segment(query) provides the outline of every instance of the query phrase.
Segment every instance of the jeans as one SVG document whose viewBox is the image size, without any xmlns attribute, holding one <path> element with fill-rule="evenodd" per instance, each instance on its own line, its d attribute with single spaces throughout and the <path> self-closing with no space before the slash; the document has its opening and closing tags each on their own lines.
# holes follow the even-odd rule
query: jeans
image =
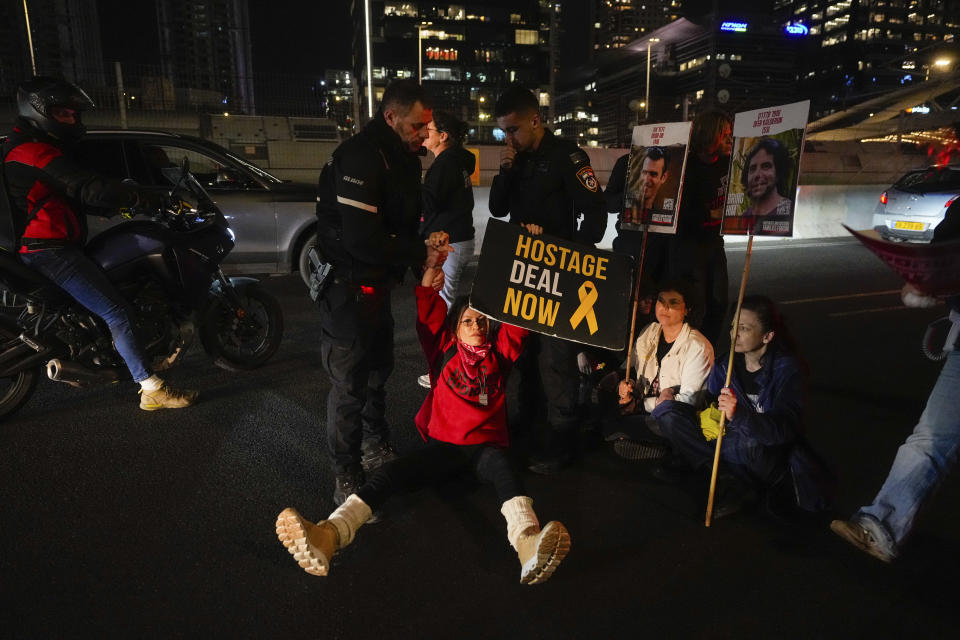
<svg viewBox="0 0 960 640">
<path fill-rule="evenodd" d="M 328 446 L 337 475 L 359 468 L 362 444 L 376 445 L 387 441 L 389 429 L 385 416 L 386 406 L 385 384 L 394 366 L 393 351 L 394 323 L 391 312 L 390 289 L 385 287 L 366 293 L 351 285 L 336 283 L 330 286 L 318 303 L 321 316 L 321 364 L 329 378 L 331 386 L 327 399 L 327 434 Z"/>
<path fill-rule="evenodd" d="M 899 449 L 887 478 L 872 504 L 861 508 L 852 518 L 871 533 L 881 549 L 894 558 L 913 528 L 917 514 L 946 476 L 956 461 L 960 444 L 960 398 L 957 391 L 960 387 L 960 351 L 951 351 L 929 397 L 925 408 L 912 433 Z"/>
<path fill-rule="evenodd" d="M 478 479 L 494 486 L 501 504 L 519 495 L 525 495 L 521 479 L 512 466 L 506 449 L 484 444 L 462 446 L 431 440 L 428 446 L 389 462 L 378 469 L 357 491 L 357 495 L 374 511 L 378 510 L 390 496 L 399 492 L 418 489 L 470 468 Z"/>
<path fill-rule="evenodd" d="M 475 240 L 471 238 L 465 241 L 452 243 L 453 252 L 448 253 L 442 268 L 444 275 L 444 286 L 439 294 L 447 304 L 448 309 L 452 307 L 453 300 L 461 293 L 461 277 L 465 267 L 474 254 Z"/>
<path fill-rule="evenodd" d="M 129 306 L 103 272 L 79 247 L 63 247 L 20 254 L 21 261 L 29 267 L 37 271 L 55 283 L 89 311 L 98 316 L 108 325 L 116 350 L 121 355 L 135 382 L 140 382 L 151 375 L 147 358 L 134 334 L 131 318 L 133 314 Z"/>
</svg>

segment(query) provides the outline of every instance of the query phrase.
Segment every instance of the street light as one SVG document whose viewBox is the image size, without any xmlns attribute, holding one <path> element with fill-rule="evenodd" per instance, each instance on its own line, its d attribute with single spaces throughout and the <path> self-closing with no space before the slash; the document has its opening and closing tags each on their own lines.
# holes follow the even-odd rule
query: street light
<svg viewBox="0 0 960 640">
<path fill-rule="evenodd" d="M 654 42 L 659 42 L 660 38 L 649 38 L 647 45 L 647 51 L 646 84 L 646 97 L 644 106 L 645 110 L 645 121 L 649 121 L 650 90 L 651 68 L 651 44 Z"/>
<path fill-rule="evenodd" d="M 27 0 L 23 0 L 23 7 L 26 25 L 26 29 L 31 62 L 32 72 L 35 77 L 37 74 L 34 50 L 32 39 L 31 27 L 30 26 L 29 13 L 27 4 Z"/>
</svg>

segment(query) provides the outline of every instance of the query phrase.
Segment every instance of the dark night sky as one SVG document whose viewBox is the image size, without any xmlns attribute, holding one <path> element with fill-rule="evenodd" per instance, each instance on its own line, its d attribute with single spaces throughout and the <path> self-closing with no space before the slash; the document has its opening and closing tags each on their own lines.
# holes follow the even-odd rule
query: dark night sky
<svg viewBox="0 0 960 640">
<path fill-rule="evenodd" d="M 327 69 L 348 69 L 350 64 L 350 44 L 351 26 L 348 0 L 249 0 L 254 72 L 315 74 Z M 104 57 L 109 63 L 118 60 L 129 63 L 159 64 L 159 42 L 155 0 L 97 0 Z"/>
</svg>

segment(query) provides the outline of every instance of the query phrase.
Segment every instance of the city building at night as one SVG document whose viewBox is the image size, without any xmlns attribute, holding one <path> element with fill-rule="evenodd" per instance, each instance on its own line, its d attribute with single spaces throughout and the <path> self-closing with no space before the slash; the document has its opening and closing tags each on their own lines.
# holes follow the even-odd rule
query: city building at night
<svg viewBox="0 0 960 640">
<path fill-rule="evenodd" d="M 551 112 L 557 50 L 559 46 L 559 4 L 543 0 L 494 0 L 447 5 L 424 2 L 389 1 L 370 1 L 370 64 L 375 106 L 388 82 L 395 79 L 420 77 L 432 96 L 435 108 L 449 111 L 470 124 L 470 140 L 477 142 L 493 142 L 496 124 L 493 116 L 494 104 L 502 89 L 512 83 L 518 83 L 538 93 L 546 118 Z M 352 10 L 354 24 L 353 51 L 353 73 L 358 85 L 357 114 L 362 122 L 368 118 L 365 2 L 355 1 Z"/>
<path fill-rule="evenodd" d="M 709 15 L 697 22 L 682 18 L 614 50 L 599 52 L 591 63 L 575 69 L 560 80 L 554 124 L 562 136 L 586 146 L 609 146 L 627 144 L 633 126 L 638 123 L 686 120 L 705 109 L 716 107 L 732 113 L 765 105 L 786 103 L 801 98 L 798 89 L 800 40 L 787 36 L 773 14 L 738 14 L 734 15 Z"/>
<path fill-rule="evenodd" d="M 683 0 L 669 0 L 662 2 L 655 2 L 651 0 L 595 0 L 592 7 L 593 13 L 592 48 L 596 51 L 622 47 L 654 30 L 678 19 L 683 8 Z"/>
<path fill-rule="evenodd" d="M 10 95 L 19 83 L 32 75 L 31 60 L 31 40 L 33 61 L 38 74 L 58 75 L 85 86 L 98 86 L 104 84 L 104 67 L 96 0 L 66 0 L 25 3 L 21 1 L 5 1 L 0 8 L 0 94 Z M 27 33 L 27 18 L 29 18 L 31 39 Z"/>
<path fill-rule="evenodd" d="M 161 66 L 163 78 L 177 88 L 177 102 L 185 102 L 189 105 L 215 108 L 220 111 L 252 114 L 256 113 L 254 97 L 249 18 L 247 0 L 207 0 L 201 3 L 190 0 L 157 0 L 156 8 L 159 25 Z"/>
<path fill-rule="evenodd" d="M 812 99 L 811 118 L 819 118 L 889 92 L 930 80 L 937 80 L 960 69 L 960 0 L 842 0 L 838 1 L 776 0 L 775 6 L 782 28 L 793 31 L 804 44 L 804 67 L 800 78 L 802 91 Z"/>
</svg>

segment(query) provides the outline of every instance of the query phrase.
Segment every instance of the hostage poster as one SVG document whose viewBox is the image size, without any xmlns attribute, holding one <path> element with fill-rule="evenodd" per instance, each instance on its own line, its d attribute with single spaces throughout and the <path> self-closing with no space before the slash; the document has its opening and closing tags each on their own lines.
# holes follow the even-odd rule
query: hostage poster
<svg viewBox="0 0 960 640">
<path fill-rule="evenodd" d="M 486 229 L 477 272 L 471 294 L 471 306 L 492 318 L 540 333 L 618 351 L 626 346 L 633 288 L 633 260 L 630 256 L 604 251 L 544 234 L 534 236 L 518 225 L 491 219 Z"/>
<path fill-rule="evenodd" d="M 809 109 L 809 100 L 791 104 L 753 110 L 736 114 L 733 130 L 734 139 L 722 227 L 723 234 L 747 235 L 751 228 L 756 236 L 793 236 L 794 219 L 800 160 Z"/>
<path fill-rule="evenodd" d="M 649 224 L 649 232 L 676 233 L 681 190 L 691 128 L 691 122 L 679 122 L 637 126 L 633 130 L 630 155 L 628 163 L 624 205 L 619 228 L 627 230 L 642 230 L 642 223 L 645 218 Z"/>
</svg>

